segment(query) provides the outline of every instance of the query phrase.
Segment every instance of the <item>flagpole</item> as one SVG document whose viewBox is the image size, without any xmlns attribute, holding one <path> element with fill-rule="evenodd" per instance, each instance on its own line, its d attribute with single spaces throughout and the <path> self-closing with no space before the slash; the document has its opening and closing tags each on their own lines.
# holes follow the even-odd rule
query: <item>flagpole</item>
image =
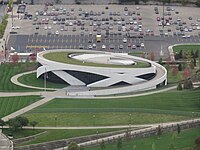
<svg viewBox="0 0 200 150">
<path fill-rule="evenodd" d="M 46 91 L 46 68 L 45 66 L 45 70 L 44 79 L 44 91 Z"/>
</svg>

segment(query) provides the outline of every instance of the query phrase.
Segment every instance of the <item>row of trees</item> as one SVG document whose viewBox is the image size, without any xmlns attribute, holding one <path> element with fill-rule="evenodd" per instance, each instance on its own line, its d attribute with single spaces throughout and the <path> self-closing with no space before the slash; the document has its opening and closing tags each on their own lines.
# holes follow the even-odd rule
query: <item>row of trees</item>
<svg viewBox="0 0 200 150">
<path fill-rule="evenodd" d="M 18 53 L 14 53 L 11 57 L 12 62 L 15 64 L 17 64 L 18 63 L 20 58 L 19 57 Z M 32 54 L 28 57 L 27 56 L 27 61 L 35 62 L 36 60 L 36 54 L 34 53 Z"/>
<path fill-rule="evenodd" d="M 7 22 L 8 15 L 6 15 L 8 14 L 4 15 L 2 19 L 2 23 L 0 25 L 0 38 L 2 38 L 4 34 L 8 21 Z"/>
<path fill-rule="evenodd" d="M 179 51 L 179 52 L 175 54 L 175 58 L 176 60 L 179 59 L 186 59 L 195 58 L 199 58 L 200 56 L 200 50 L 196 50 L 196 51 L 191 50 L 190 54 L 187 53 L 182 50 Z"/>
<path fill-rule="evenodd" d="M 200 0 L 193 1 L 189 0 L 154 0 L 154 1 L 166 4 L 166 3 L 170 4 L 169 3 L 177 2 L 175 3 L 180 3 L 184 6 L 191 3 L 194 4 L 196 4 L 196 6 L 200 7 Z M 141 2 L 146 3 L 151 0 L 119 0 L 119 3 L 122 4 L 131 3 L 129 2 L 134 2 L 135 4 L 139 4 Z"/>
<path fill-rule="evenodd" d="M 34 130 L 34 127 L 39 123 L 35 121 L 28 122 L 30 121 L 25 117 L 21 116 L 17 116 L 17 117 L 11 119 L 5 122 L 1 119 L 0 120 L 0 125 L 2 128 L 3 130 L 3 126 L 8 125 L 9 127 L 10 133 L 12 136 L 15 131 L 16 133 L 16 131 L 21 129 L 25 126 L 31 125 L 33 128 Z"/>
</svg>

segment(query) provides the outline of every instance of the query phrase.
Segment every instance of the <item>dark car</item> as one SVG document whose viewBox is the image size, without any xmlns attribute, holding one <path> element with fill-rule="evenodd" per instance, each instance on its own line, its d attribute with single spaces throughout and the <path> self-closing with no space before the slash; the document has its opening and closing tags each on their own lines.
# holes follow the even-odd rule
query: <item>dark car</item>
<svg viewBox="0 0 200 150">
<path fill-rule="evenodd" d="M 110 49 L 114 49 L 115 47 L 112 43 L 109 47 Z"/>
<path fill-rule="evenodd" d="M 124 11 L 128 11 L 128 8 L 126 7 L 124 7 Z"/>
</svg>

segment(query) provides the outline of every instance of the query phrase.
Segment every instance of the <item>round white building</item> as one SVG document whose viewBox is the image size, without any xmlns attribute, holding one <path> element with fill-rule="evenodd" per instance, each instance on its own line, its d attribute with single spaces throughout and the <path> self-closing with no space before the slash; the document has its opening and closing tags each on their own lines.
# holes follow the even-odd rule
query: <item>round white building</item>
<svg viewBox="0 0 200 150">
<path fill-rule="evenodd" d="M 37 60 L 40 65 L 37 70 L 37 78 L 42 77 L 46 73 L 48 73 L 48 80 L 55 82 L 62 82 L 72 86 L 84 86 L 90 88 L 91 90 L 86 93 L 88 95 L 108 95 L 133 92 L 154 89 L 159 86 L 167 84 L 167 72 L 165 68 L 159 64 L 149 60 L 143 58 L 132 56 L 122 53 L 114 53 L 98 51 L 82 50 L 56 49 L 58 50 L 51 50 L 40 52 L 37 56 Z M 76 92 L 76 94 L 83 95 L 87 92 L 81 92 Z"/>
</svg>

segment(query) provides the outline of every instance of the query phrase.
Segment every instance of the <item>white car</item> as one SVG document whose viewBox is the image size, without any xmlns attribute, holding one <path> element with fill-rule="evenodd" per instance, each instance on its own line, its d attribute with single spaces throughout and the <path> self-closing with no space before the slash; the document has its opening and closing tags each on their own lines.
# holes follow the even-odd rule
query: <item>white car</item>
<svg viewBox="0 0 200 150">
<path fill-rule="evenodd" d="M 185 34 L 184 36 L 183 34 L 182 38 L 186 38 Z"/>
<path fill-rule="evenodd" d="M 96 49 L 96 44 L 95 43 L 92 45 L 94 49 L 95 47 Z"/>
<path fill-rule="evenodd" d="M 50 26 L 48 26 L 48 29 L 51 30 L 53 28 Z"/>
<path fill-rule="evenodd" d="M 18 26 L 12 26 L 12 29 L 20 29 L 20 27 Z"/>
<path fill-rule="evenodd" d="M 123 43 L 127 43 L 127 39 L 125 37 L 123 40 Z"/>
<path fill-rule="evenodd" d="M 141 48 L 144 48 L 144 43 L 141 43 L 140 47 L 141 45 Z"/>
<path fill-rule="evenodd" d="M 139 10 L 141 8 L 137 6 L 136 9 L 137 10 Z"/>
<path fill-rule="evenodd" d="M 187 38 L 190 38 L 192 36 L 188 35 L 187 34 Z"/>
<path fill-rule="evenodd" d="M 132 45 L 132 49 L 136 49 L 136 45 Z"/>
<path fill-rule="evenodd" d="M 56 31 L 55 34 L 58 35 L 59 35 L 59 31 Z"/>
<path fill-rule="evenodd" d="M 106 46 L 104 45 L 102 45 L 102 49 L 106 49 Z"/>
<path fill-rule="evenodd" d="M 46 26 L 44 26 L 44 28 L 46 31 L 48 27 Z"/>
<path fill-rule="evenodd" d="M 91 49 L 93 48 L 92 45 L 89 45 L 88 48 Z"/>
<path fill-rule="evenodd" d="M 197 26 L 196 29 L 199 30 L 200 30 L 200 26 Z"/>
<path fill-rule="evenodd" d="M 162 26 L 162 22 L 160 22 L 159 21 L 158 26 Z"/>
<path fill-rule="evenodd" d="M 184 31 L 187 32 L 188 32 L 188 28 L 185 28 Z"/>
</svg>

